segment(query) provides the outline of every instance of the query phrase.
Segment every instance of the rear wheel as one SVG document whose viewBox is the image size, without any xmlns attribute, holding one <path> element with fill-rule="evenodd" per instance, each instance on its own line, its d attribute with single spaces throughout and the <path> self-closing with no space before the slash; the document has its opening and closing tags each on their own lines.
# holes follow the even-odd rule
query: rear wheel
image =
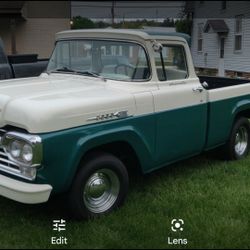
<svg viewBox="0 0 250 250">
<path fill-rule="evenodd" d="M 250 124 L 247 118 L 242 117 L 237 120 L 236 121 L 232 129 L 229 141 L 228 141 L 224 147 L 225 155 L 227 159 L 232 160 L 237 160 L 246 157 L 249 151 L 250 133 Z"/>
<path fill-rule="evenodd" d="M 125 199 L 128 189 L 129 184 L 127 171 L 123 163 L 116 157 L 107 153 L 97 153 L 90 156 L 86 162 L 81 164 L 80 169 L 74 181 L 71 189 L 69 193 L 69 204 L 73 218 L 82 219 L 99 216 L 111 212 L 122 204 Z"/>
</svg>

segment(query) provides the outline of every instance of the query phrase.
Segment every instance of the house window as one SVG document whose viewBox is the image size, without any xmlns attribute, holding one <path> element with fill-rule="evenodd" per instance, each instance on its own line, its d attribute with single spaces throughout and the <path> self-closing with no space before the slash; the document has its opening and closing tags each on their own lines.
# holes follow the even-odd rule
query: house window
<svg viewBox="0 0 250 250">
<path fill-rule="evenodd" d="M 241 15 L 237 16 L 236 15 L 235 22 L 235 35 L 234 50 L 237 51 L 241 51 L 242 49 L 242 22 L 243 16 Z"/>
<path fill-rule="evenodd" d="M 224 51 L 225 43 L 225 39 L 223 36 L 220 40 L 220 58 L 224 58 Z"/>
<path fill-rule="evenodd" d="M 227 1 L 221 1 L 221 10 L 226 10 L 227 6 Z"/>
<path fill-rule="evenodd" d="M 240 51 L 242 48 L 242 36 L 240 35 L 235 35 L 235 51 Z"/>
<path fill-rule="evenodd" d="M 198 25 L 198 44 L 197 48 L 198 52 L 201 52 L 203 48 L 203 24 L 201 23 L 199 24 Z"/>
</svg>

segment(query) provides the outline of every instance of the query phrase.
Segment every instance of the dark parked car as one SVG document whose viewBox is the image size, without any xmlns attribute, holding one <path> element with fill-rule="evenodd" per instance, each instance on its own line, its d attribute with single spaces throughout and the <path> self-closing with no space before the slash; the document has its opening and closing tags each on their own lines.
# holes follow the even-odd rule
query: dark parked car
<svg viewBox="0 0 250 250">
<path fill-rule="evenodd" d="M 4 50 L 3 43 L 1 39 L 0 40 L 0 80 L 14 78 L 30 77 L 34 76 L 38 76 L 46 69 L 48 61 L 47 59 L 39 59 L 38 61 L 37 54 L 33 54 L 13 55 L 7 56 Z"/>
</svg>

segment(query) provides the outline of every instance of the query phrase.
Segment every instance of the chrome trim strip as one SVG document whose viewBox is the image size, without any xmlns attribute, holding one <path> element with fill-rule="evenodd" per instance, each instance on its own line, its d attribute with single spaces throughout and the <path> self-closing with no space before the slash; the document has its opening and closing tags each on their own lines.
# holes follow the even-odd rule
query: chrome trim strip
<svg viewBox="0 0 250 250">
<path fill-rule="evenodd" d="M 0 158 L 0 162 L 4 162 L 15 166 L 19 168 L 20 166 L 17 164 L 9 160 L 3 159 L 5 158 Z"/>
<path fill-rule="evenodd" d="M 0 163 L 0 170 L 6 172 L 10 174 L 21 174 L 20 170 L 14 169 L 15 168 L 12 169 L 11 167 L 11 169 L 8 167 Z"/>
<path fill-rule="evenodd" d="M 36 178 L 29 178 L 21 174 L 21 171 L 20 171 L 16 169 L 12 168 L 11 169 L 5 166 L 0 163 L 0 171 L 4 172 L 8 174 L 13 175 L 17 177 L 19 177 L 26 180 L 32 181 Z"/>
<path fill-rule="evenodd" d="M 128 110 L 121 110 L 123 111 L 119 111 L 105 114 L 97 115 L 98 116 L 88 118 L 87 121 L 100 121 L 114 119 L 119 119 L 123 118 L 128 117 Z"/>
<path fill-rule="evenodd" d="M 18 132 L 14 132 L 10 131 L 12 132 L 8 132 L 3 136 L 6 137 L 8 139 L 10 138 L 11 140 L 14 136 L 14 138 L 18 138 L 23 140 L 27 140 L 26 141 L 31 143 L 32 144 L 41 143 L 42 140 L 41 139 L 39 136 L 35 135 L 26 134 Z"/>
<path fill-rule="evenodd" d="M 4 151 L 0 151 L 0 156 L 1 155 L 7 157 L 8 157 L 7 154 L 4 153 Z M 0 146 L 0 150 L 2 149 Z"/>
</svg>

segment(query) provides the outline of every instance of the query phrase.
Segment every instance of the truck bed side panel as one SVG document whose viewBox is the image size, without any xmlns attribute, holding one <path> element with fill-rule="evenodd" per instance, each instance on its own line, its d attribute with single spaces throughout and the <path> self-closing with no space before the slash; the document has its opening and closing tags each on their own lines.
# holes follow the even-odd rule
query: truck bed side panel
<svg viewBox="0 0 250 250">
<path fill-rule="evenodd" d="M 250 110 L 250 84 L 241 85 L 224 88 L 214 89 L 208 91 L 209 106 L 209 110 L 208 115 L 209 115 L 208 124 L 208 133 L 206 149 L 212 148 L 218 145 L 223 144 L 228 140 L 233 123 L 236 116 L 239 112 L 246 110 Z"/>
</svg>

